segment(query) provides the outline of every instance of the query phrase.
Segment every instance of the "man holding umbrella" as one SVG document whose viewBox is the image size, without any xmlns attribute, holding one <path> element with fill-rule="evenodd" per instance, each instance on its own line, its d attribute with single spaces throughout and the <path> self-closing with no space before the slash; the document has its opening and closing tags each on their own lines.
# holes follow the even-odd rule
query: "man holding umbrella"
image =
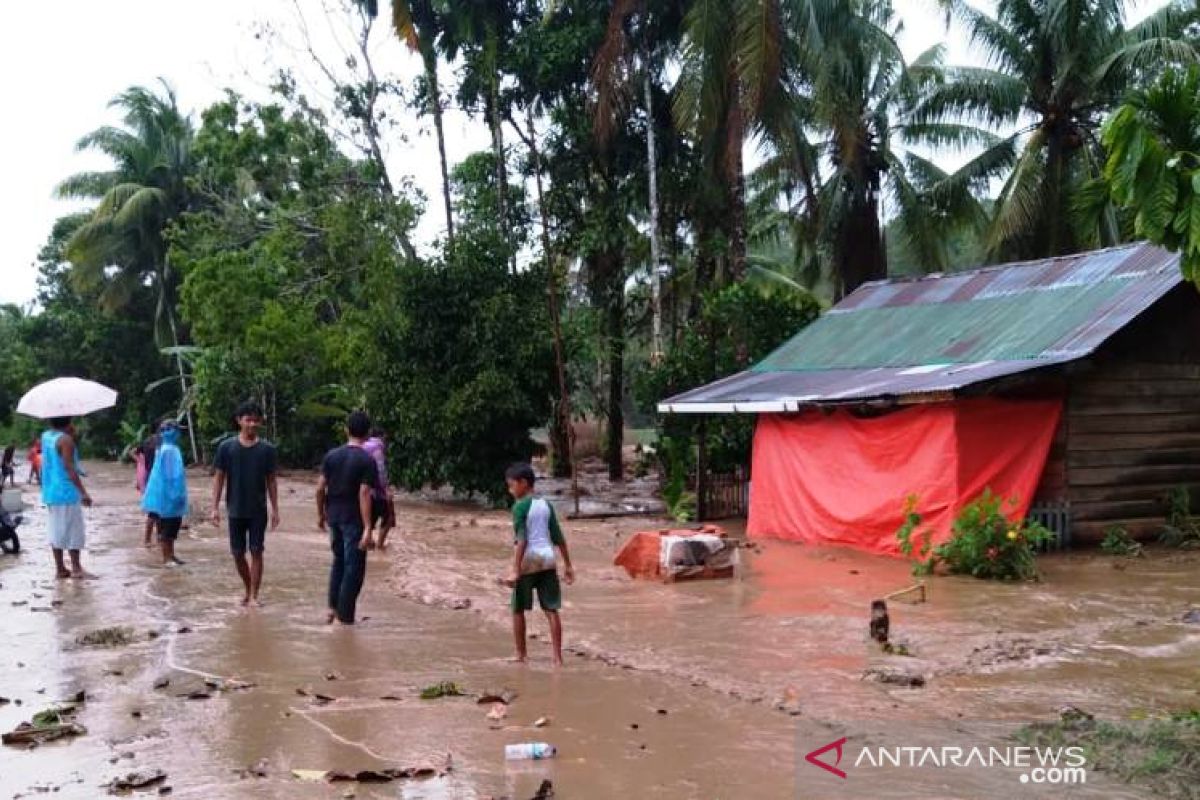
<svg viewBox="0 0 1200 800">
<path fill-rule="evenodd" d="M 40 438 L 42 458 L 41 479 L 42 498 L 48 509 L 48 531 L 55 562 L 57 578 L 94 578 L 83 569 L 80 556 L 85 543 L 86 534 L 82 507 L 91 506 L 92 501 L 82 482 L 78 465 L 77 445 L 71 425 L 71 418 L 114 406 L 118 397 L 115 391 L 100 384 L 74 377 L 63 377 L 47 381 L 32 388 L 20 399 L 16 411 L 21 414 L 48 420 L 49 428 Z M 64 551 L 70 555 L 70 570 L 64 562 Z"/>
<path fill-rule="evenodd" d="M 43 500 L 48 509 L 48 529 L 55 562 L 57 578 L 89 578 L 94 577 L 83 569 L 81 562 L 81 552 L 85 544 L 86 533 L 82 507 L 91 506 L 92 502 L 76 467 L 76 443 L 69 430 L 71 423 L 70 417 L 57 417 L 49 420 L 49 428 L 41 437 L 43 459 L 41 491 Z M 70 555 L 70 571 L 64 563 L 64 550 Z"/>
</svg>

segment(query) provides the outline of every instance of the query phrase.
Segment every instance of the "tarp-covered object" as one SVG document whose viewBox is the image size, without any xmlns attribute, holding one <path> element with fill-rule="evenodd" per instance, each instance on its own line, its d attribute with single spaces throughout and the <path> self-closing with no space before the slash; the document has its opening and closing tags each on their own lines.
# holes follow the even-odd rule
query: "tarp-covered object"
<svg viewBox="0 0 1200 800">
<path fill-rule="evenodd" d="M 619 551 L 614 559 L 614 564 L 623 567 L 630 577 L 670 581 L 700 578 L 719 578 L 732 577 L 737 561 L 737 549 L 735 544 L 725 539 L 723 532 L 711 525 L 701 531 L 685 530 L 641 531 L 634 534 Z"/>
<path fill-rule="evenodd" d="M 790 415 L 760 414 L 754 438 L 750 508 L 747 532 L 748 536 L 850 546 L 877 554 L 899 555 L 896 533 L 903 522 L 905 497 L 916 494 L 925 525 L 932 529 L 934 545 L 949 539 L 953 520 L 960 509 L 988 488 L 1001 497 L 1018 499 L 1012 517 L 1024 517 L 1039 483 L 1062 410 L 1061 400 L 1009 400 L 994 398 L 973 398 L 910 407 L 878 417 L 859 417 L 844 409 Z"/>
</svg>

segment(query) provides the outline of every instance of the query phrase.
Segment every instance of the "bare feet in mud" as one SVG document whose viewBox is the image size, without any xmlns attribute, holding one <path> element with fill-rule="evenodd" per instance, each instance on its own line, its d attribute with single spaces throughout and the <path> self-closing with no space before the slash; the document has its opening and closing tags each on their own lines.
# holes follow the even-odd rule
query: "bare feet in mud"
<svg viewBox="0 0 1200 800">
<path fill-rule="evenodd" d="M 332 611 L 327 611 L 326 620 L 326 624 L 332 625 L 336 619 L 336 612 Z"/>
<path fill-rule="evenodd" d="M 68 579 L 72 577 L 72 573 L 69 571 L 64 569 L 56 571 L 56 579 L 61 580 Z"/>
<path fill-rule="evenodd" d="M 81 569 L 70 573 L 68 577 L 78 580 L 92 580 L 97 579 L 98 576 Z"/>
<path fill-rule="evenodd" d="M 240 600 L 239 604 L 244 607 L 250 606 L 251 599 L 249 595 L 246 595 Z"/>
</svg>

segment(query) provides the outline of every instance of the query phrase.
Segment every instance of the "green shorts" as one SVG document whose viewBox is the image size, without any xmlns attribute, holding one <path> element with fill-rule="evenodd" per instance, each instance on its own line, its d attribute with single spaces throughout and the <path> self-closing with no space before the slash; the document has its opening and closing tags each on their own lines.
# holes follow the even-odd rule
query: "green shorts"
<svg viewBox="0 0 1200 800">
<path fill-rule="evenodd" d="M 511 608 L 514 613 L 521 613 L 533 609 L 533 595 L 536 588 L 539 606 L 545 611 L 558 611 L 561 606 L 561 587 L 556 569 L 551 569 L 520 576 L 512 592 Z"/>
</svg>

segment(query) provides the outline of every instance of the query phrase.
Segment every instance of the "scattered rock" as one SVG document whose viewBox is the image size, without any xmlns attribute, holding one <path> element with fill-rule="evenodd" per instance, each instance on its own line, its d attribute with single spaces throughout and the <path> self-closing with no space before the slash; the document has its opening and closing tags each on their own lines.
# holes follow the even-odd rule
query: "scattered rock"
<svg viewBox="0 0 1200 800">
<path fill-rule="evenodd" d="M 170 679 L 166 676 L 156 679 L 153 685 L 154 690 L 166 688 L 170 685 Z"/>
<path fill-rule="evenodd" d="M 197 689 L 189 692 L 177 695 L 178 697 L 190 700 L 206 700 L 211 698 L 212 696 L 211 692 L 201 689 Z"/>
<path fill-rule="evenodd" d="M 666 716 L 669 712 L 665 709 L 660 708 L 656 710 L 656 714 Z"/>
<path fill-rule="evenodd" d="M 193 629 L 190 627 L 185 625 L 179 627 L 176 632 L 178 634 L 187 634 L 191 633 Z"/>
<path fill-rule="evenodd" d="M 324 678 L 327 681 L 335 681 L 343 679 L 343 677 L 340 673 L 333 671 L 325 673 Z"/>
<path fill-rule="evenodd" d="M 914 688 L 924 687 L 926 683 L 926 678 L 922 675 L 903 670 L 886 667 L 872 667 L 865 670 L 862 677 L 866 680 L 871 680 L 882 684 Z"/>
<path fill-rule="evenodd" d="M 638 730 L 639 728 L 639 724 L 637 723 L 631 723 L 629 727 L 633 730 Z"/>
<path fill-rule="evenodd" d="M 486 716 L 488 720 L 498 721 L 507 717 L 507 706 L 502 703 L 494 703 Z"/>
<path fill-rule="evenodd" d="M 389 694 L 380 697 L 381 700 L 390 701 L 403 701 L 405 698 L 402 696 L 395 694 Z"/>
<path fill-rule="evenodd" d="M 111 794 L 147 788 L 162 783 L 166 780 L 167 775 L 164 771 L 157 769 L 130 772 L 124 776 L 117 777 L 111 780 L 106 786 Z"/>
<path fill-rule="evenodd" d="M 131 711 L 131 717 L 135 719 L 141 719 L 143 715 L 142 711 L 138 710 Z"/>
<path fill-rule="evenodd" d="M 173 787 L 166 785 L 159 787 L 158 792 L 160 796 L 170 795 L 173 791 Z"/>
<path fill-rule="evenodd" d="M 1200 608 L 1192 609 L 1184 613 L 1181 619 L 1182 622 L 1188 624 L 1200 624 Z"/>
</svg>

